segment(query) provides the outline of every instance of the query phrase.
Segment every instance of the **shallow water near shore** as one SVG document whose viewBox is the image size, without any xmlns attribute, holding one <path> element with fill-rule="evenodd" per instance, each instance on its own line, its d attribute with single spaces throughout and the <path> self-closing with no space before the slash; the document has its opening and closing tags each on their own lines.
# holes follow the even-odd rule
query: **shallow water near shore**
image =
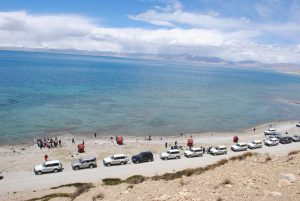
<svg viewBox="0 0 300 201">
<path fill-rule="evenodd" d="M 146 60 L 60 54 L 7 51 L 0 51 L 0 144 L 13 144 L 23 142 L 36 136 L 52 133 L 71 133 L 75 134 L 96 132 L 100 135 L 122 134 L 127 135 L 172 135 L 180 133 L 196 133 L 208 131 L 236 131 L 266 122 L 294 119 L 300 119 L 300 107 L 298 103 L 300 99 L 300 76 L 291 75 L 263 70 L 213 66 L 185 64 L 163 61 L 152 61 Z"/>
</svg>

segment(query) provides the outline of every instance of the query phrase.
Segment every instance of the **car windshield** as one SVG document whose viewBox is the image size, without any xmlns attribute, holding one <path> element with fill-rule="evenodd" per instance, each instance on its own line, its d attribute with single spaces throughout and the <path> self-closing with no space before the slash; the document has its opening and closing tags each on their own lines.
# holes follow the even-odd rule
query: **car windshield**
<svg viewBox="0 0 300 201">
<path fill-rule="evenodd" d="M 114 156 L 111 156 L 112 161 L 114 158 Z"/>
<path fill-rule="evenodd" d="M 41 166 L 45 167 L 47 165 L 45 163 Z"/>
<path fill-rule="evenodd" d="M 169 154 L 170 154 L 170 151 L 165 152 Z"/>
</svg>

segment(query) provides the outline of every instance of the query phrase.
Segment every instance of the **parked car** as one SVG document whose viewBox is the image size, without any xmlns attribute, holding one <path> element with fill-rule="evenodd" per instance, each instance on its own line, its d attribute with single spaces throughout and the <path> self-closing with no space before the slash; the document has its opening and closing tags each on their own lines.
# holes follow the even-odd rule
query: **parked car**
<svg viewBox="0 0 300 201">
<path fill-rule="evenodd" d="M 71 165 L 74 170 L 78 170 L 84 168 L 93 168 L 97 167 L 97 162 L 96 157 L 81 157 L 80 159 L 73 161 Z"/>
<path fill-rule="evenodd" d="M 154 160 L 153 157 L 153 153 L 150 151 L 144 151 L 146 152 L 142 152 L 137 155 L 132 156 L 131 161 L 132 159 L 133 164 L 134 163 L 149 162 Z"/>
<path fill-rule="evenodd" d="M 293 137 L 293 141 L 296 142 L 300 142 L 300 135 L 294 135 Z"/>
<path fill-rule="evenodd" d="M 1 180 L 4 178 L 1 171 L 0 173 L 0 180 Z"/>
<path fill-rule="evenodd" d="M 280 133 L 276 133 L 268 136 L 271 138 L 277 138 L 278 140 L 282 138 L 282 135 Z"/>
<path fill-rule="evenodd" d="M 296 124 L 296 127 L 300 127 L 300 122 Z"/>
<path fill-rule="evenodd" d="M 278 141 L 282 144 L 289 144 L 293 142 L 293 138 L 289 136 L 284 136 L 286 137 L 283 137 Z"/>
<path fill-rule="evenodd" d="M 209 153 L 213 155 L 216 155 L 227 154 L 227 147 L 223 145 L 219 145 L 221 146 L 217 146 L 210 149 Z"/>
<path fill-rule="evenodd" d="M 203 155 L 203 149 L 200 147 L 193 147 L 189 150 L 186 150 L 184 153 L 185 156 L 189 158 L 194 157 L 204 156 Z"/>
<path fill-rule="evenodd" d="M 270 135 L 272 135 L 277 133 L 276 129 L 272 128 L 267 129 L 269 130 L 264 131 L 265 136 Z"/>
<path fill-rule="evenodd" d="M 34 169 L 35 174 L 40 175 L 43 173 L 47 173 L 51 172 L 58 173 L 56 172 L 61 171 L 63 170 L 63 166 L 61 162 L 58 160 L 53 160 L 49 161 L 46 161 L 44 164 L 38 165 L 35 166 Z"/>
<path fill-rule="evenodd" d="M 262 141 L 260 140 L 255 140 L 251 141 L 249 144 L 248 142 L 248 147 L 249 149 L 253 149 L 262 148 Z"/>
<path fill-rule="evenodd" d="M 118 165 L 122 165 L 127 164 L 130 159 L 124 154 L 117 154 L 110 156 L 103 159 L 103 163 L 105 166 Z"/>
<path fill-rule="evenodd" d="M 248 147 L 249 146 L 245 143 L 236 143 L 235 145 L 231 146 L 231 150 L 234 151 L 246 151 Z"/>
<path fill-rule="evenodd" d="M 180 159 L 181 155 L 180 156 L 180 151 L 177 149 L 171 149 L 165 152 L 163 152 L 160 154 L 160 158 L 164 160 L 173 159 Z"/>
<path fill-rule="evenodd" d="M 265 141 L 265 145 L 268 146 L 277 146 L 279 144 L 279 140 L 276 138 L 270 138 L 270 139 Z"/>
</svg>

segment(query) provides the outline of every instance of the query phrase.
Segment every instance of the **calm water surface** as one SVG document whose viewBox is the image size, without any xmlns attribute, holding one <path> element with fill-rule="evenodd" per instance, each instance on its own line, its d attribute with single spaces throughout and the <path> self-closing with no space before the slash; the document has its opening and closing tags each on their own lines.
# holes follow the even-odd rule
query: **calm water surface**
<svg viewBox="0 0 300 201">
<path fill-rule="evenodd" d="M 182 132 L 187 133 L 209 131 L 235 131 L 265 122 L 293 119 L 300 119 L 300 105 L 292 104 L 288 100 L 300 101 L 300 76 L 290 75 L 261 70 L 213 67 L 203 65 L 199 66 L 169 62 L 162 62 L 133 59 L 42 53 L 36 53 L 9 51 L 0 51 L 0 144 L 17 143 L 30 140 L 35 136 L 53 133 L 70 132 L 75 134 L 96 132 L 103 135 L 119 134 L 136 135 L 173 135 Z"/>
</svg>

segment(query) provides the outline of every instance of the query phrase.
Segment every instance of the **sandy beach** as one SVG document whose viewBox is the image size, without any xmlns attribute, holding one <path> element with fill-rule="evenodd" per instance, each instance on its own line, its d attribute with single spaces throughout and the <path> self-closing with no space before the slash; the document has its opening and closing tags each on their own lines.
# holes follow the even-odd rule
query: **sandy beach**
<svg viewBox="0 0 300 201">
<path fill-rule="evenodd" d="M 189 159 L 184 157 L 178 160 L 174 160 L 164 161 L 159 158 L 159 153 L 166 150 L 165 145 L 166 141 L 169 145 L 173 145 L 175 141 L 185 149 L 187 149 L 186 143 L 188 138 L 192 137 L 194 141 L 194 146 L 202 146 L 207 147 L 215 145 L 225 145 L 229 148 L 233 144 L 232 139 L 234 135 L 238 135 L 240 142 L 249 142 L 254 139 L 264 140 L 265 138 L 263 131 L 269 128 L 270 124 L 285 136 L 287 131 L 289 137 L 300 133 L 300 128 L 296 127 L 297 121 L 287 121 L 285 122 L 274 122 L 257 126 L 255 132 L 250 128 L 238 133 L 214 133 L 186 134 L 174 136 L 153 136 L 151 141 L 146 141 L 144 137 L 132 137 L 124 136 L 124 145 L 117 145 L 115 140 L 110 141 L 110 136 L 103 137 L 85 136 L 76 136 L 69 134 L 57 137 L 62 140 L 62 147 L 50 149 L 45 148 L 41 149 L 34 143 L 25 145 L 7 146 L 0 147 L 1 164 L 0 169 L 4 178 L 0 182 L 1 186 L 0 190 L 0 194 L 7 194 L 15 192 L 24 192 L 44 189 L 68 183 L 81 182 L 100 182 L 105 178 L 115 177 L 124 179 L 133 175 L 137 175 L 152 176 L 184 169 L 189 168 L 201 167 L 215 162 L 223 158 L 229 157 L 240 154 L 229 150 L 227 156 L 211 156 L 206 154 L 202 157 Z M 112 154 L 123 153 L 130 156 L 146 150 L 151 150 L 154 154 L 154 162 L 135 165 L 131 164 L 121 166 L 105 167 L 102 163 L 103 158 Z M 43 163 L 45 154 L 48 154 L 50 160 L 57 159 L 62 161 L 64 166 L 64 171 L 56 174 L 46 174 L 39 176 L 34 175 L 32 166 Z M 98 161 L 98 167 L 94 169 L 89 169 L 77 171 L 72 170 L 70 163 L 81 156 L 96 156 Z M 274 147 L 265 147 L 254 151 L 259 153 L 281 155 L 286 154 L 293 150 L 300 150 L 300 143 L 293 143 L 286 145 L 281 145 Z M 77 154 L 77 144 L 83 141 L 85 142 L 86 148 L 85 153 Z M 72 145 L 72 138 L 75 138 L 76 143 Z"/>
</svg>

